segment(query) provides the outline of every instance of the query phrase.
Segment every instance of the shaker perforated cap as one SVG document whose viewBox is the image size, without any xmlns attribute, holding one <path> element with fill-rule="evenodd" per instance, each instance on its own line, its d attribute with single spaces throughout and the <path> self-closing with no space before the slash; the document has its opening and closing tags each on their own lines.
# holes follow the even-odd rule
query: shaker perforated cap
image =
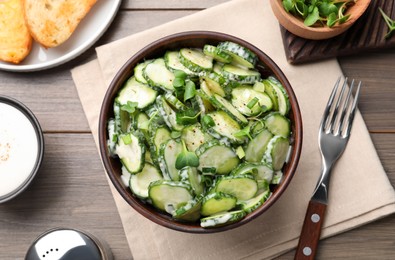
<svg viewBox="0 0 395 260">
<path fill-rule="evenodd" d="M 73 229 L 57 228 L 48 231 L 39 236 L 33 243 L 28 250 L 24 260 L 103 260 L 112 260 L 113 258 L 112 254 L 108 246 L 99 241 L 98 239 L 88 233 Z"/>
</svg>

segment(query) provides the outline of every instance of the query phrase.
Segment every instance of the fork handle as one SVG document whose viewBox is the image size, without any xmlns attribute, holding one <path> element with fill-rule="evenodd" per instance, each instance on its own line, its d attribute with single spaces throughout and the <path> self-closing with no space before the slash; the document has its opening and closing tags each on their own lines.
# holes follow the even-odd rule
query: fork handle
<svg viewBox="0 0 395 260">
<path fill-rule="evenodd" d="M 317 251 L 318 243 L 320 237 L 322 225 L 324 220 L 325 212 L 327 205 L 321 202 L 310 200 L 306 213 L 298 245 L 296 249 L 295 260 L 301 260 L 314 259 Z"/>
</svg>

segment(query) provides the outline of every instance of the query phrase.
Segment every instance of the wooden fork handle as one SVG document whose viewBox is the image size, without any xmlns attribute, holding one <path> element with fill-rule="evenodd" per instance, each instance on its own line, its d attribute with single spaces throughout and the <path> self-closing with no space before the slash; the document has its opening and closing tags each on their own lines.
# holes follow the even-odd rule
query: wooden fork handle
<svg viewBox="0 0 395 260">
<path fill-rule="evenodd" d="M 314 259 L 317 251 L 318 243 L 320 237 L 322 225 L 324 219 L 326 207 L 327 205 L 323 203 L 311 200 L 310 201 L 306 213 L 298 245 L 296 249 L 295 260 L 301 260 Z"/>
</svg>

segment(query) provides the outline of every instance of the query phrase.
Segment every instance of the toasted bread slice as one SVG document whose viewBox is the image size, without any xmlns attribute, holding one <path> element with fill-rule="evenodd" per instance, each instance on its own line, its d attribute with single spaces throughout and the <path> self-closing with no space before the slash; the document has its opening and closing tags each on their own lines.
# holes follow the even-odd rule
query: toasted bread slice
<svg viewBox="0 0 395 260">
<path fill-rule="evenodd" d="M 32 38 L 25 23 L 23 11 L 23 0 L 6 0 L 4 1 L 0 1 L 0 60 L 17 64 L 21 62 L 30 52 L 32 44 Z"/>
<path fill-rule="evenodd" d="M 24 0 L 25 19 L 31 34 L 36 41 L 47 48 L 55 47 L 65 42 L 70 37 L 77 27 L 80 22 L 90 10 L 97 0 Z"/>
</svg>

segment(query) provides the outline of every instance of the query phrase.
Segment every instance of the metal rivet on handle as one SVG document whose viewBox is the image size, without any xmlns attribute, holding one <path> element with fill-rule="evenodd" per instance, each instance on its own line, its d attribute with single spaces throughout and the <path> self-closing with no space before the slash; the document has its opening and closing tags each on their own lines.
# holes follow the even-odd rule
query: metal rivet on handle
<svg viewBox="0 0 395 260">
<path fill-rule="evenodd" d="M 320 216 L 317 214 L 313 214 L 311 217 L 311 221 L 315 223 L 319 222 L 320 220 Z"/>
<path fill-rule="evenodd" d="M 309 247 L 304 247 L 303 250 L 303 254 L 306 256 L 310 256 L 312 252 L 311 248 Z"/>
</svg>

